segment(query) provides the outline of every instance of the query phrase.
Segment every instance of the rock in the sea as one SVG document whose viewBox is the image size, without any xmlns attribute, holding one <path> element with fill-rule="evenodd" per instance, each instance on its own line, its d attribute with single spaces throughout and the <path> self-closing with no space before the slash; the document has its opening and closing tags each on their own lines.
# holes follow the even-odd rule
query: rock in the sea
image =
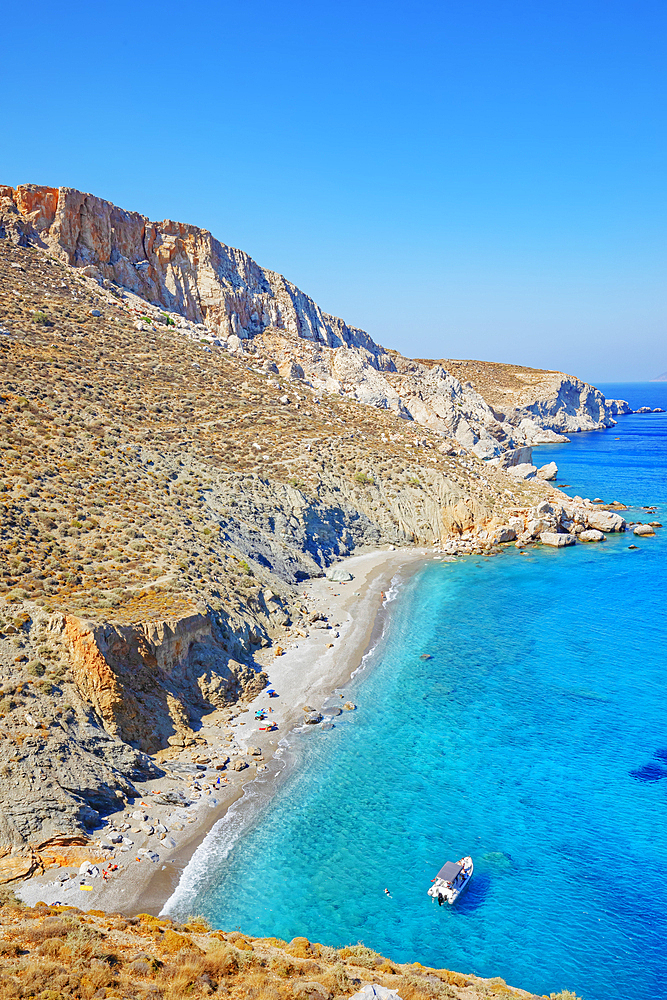
<svg viewBox="0 0 667 1000">
<path fill-rule="evenodd" d="M 634 411 L 634 413 L 639 414 L 649 413 L 653 412 L 652 408 L 648 406 L 642 406 Z"/>
<path fill-rule="evenodd" d="M 352 711 L 356 709 L 356 705 L 352 702 L 349 701 L 344 704 L 343 708 L 348 711 Z"/>
<path fill-rule="evenodd" d="M 640 524 L 634 527 L 633 534 L 641 537 L 646 536 L 654 536 L 655 532 L 654 528 L 649 524 Z"/>
<path fill-rule="evenodd" d="M 579 532 L 578 539 L 583 542 L 599 542 L 605 540 L 606 536 L 603 532 L 596 529 L 590 529 Z"/>
<path fill-rule="evenodd" d="M 542 532 L 539 537 L 542 544 L 555 547 L 563 547 L 576 544 L 576 540 L 575 536 L 570 534 L 563 534 L 552 532 Z"/>
<path fill-rule="evenodd" d="M 339 582 L 339 583 L 352 581 L 354 578 L 352 574 L 340 567 L 331 567 L 326 573 L 326 578 L 333 582 Z"/>
<path fill-rule="evenodd" d="M 319 724 L 322 721 L 323 717 L 321 713 L 316 711 L 304 714 L 304 722 L 309 725 Z"/>
<path fill-rule="evenodd" d="M 589 528 L 596 529 L 605 533 L 619 531 L 625 531 L 627 526 L 625 519 L 615 512 L 599 510 L 594 510 L 587 513 L 587 520 Z"/>
<path fill-rule="evenodd" d="M 558 468 L 555 462 L 551 462 L 539 468 L 536 473 L 536 477 L 548 481 L 552 481 L 556 479 L 558 474 Z"/>
</svg>

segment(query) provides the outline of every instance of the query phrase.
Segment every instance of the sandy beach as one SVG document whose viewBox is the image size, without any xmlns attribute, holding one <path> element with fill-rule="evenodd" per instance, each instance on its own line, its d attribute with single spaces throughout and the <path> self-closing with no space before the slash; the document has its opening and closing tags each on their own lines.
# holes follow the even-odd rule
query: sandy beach
<svg viewBox="0 0 667 1000">
<path fill-rule="evenodd" d="M 327 618 L 313 623 L 307 633 L 290 630 L 282 644 L 283 654 L 276 656 L 276 645 L 261 651 L 256 659 L 269 675 L 269 685 L 250 705 L 234 707 L 233 713 L 214 712 L 205 717 L 198 735 L 205 738 L 207 746 L 185 749 L 176 757 L 162 763 L 166 776 L 142 783 L 142 798 L 129 802 L 125 811 L 109 816 L 107 825 L 92 838 L 100 844 L 98 861 L 88 873 L 73 869 L 55 868 L 15 886 L 16 893 L 27 903 L 57 903 L 126 914 L 145 912 L 158 914 L 176 887 L 186 866 L 210 829 L 244 793 L 244 788 L 261 773 L 263 784 L 278 777 L 282 769 L 279 744 L 295 727 L 303 725 L 304 705 L 319 711 L 337 688 L 348 682 L 369 646 L 377 616 L 392 580 L 400 573 L 414 571 L 423 560 L 434 556 L 434 549 L 401 548 L 377 550 L 350 557 L 335 565 L 353 575 L 352 581 L 338 584 L 322 577 L 305 581 L 299 588 L 310 610 Z M 255 721 L 256 710 L 264 709 L 266 721 Z M 237 760 L 249 764 L 243 770 L 233 770 Z M 276 727 L 270 732 L 259 729 L 271 723 Z M 277 697 L 269 697 L 269 689 L 275 690 Z"/>
</svg>

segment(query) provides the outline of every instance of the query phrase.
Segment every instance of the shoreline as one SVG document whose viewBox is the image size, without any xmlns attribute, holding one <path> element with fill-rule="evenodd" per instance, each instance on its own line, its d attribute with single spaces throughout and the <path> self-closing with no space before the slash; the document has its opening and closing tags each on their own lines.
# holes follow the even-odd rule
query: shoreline
<svg viewBox="0 0 667 1000">
<path fill-rule="evenodd" d="M 51 869 L 15 885 L 15 893 L 28 904 L 40 902 L 97 909 L 129 915 L 144 912 L 158 915 L 175 893 L 198 848 L 235 804 L 253 791 L 258 777 L 269 802 L 289 770 L 281 760 L 288 735 L 302 723 L 305 704 L 320 712 L 338 688 L 347 684 L 358 670 L 372 642 L 379 615 L 386 603 L 384 597 L 396 575 L 407 568 L 414 574 L 424 562 L 442 554 L 433 548 L 377 549 L 340 560 L 334 568 L 350 572 L 354 580 L 340 584 L 323 577 L 311 578 L 298 586 L 311 608 L 330 620 L 313 622 L 307 633 L 288 639 L 280 656 L 275 655 L 276 644 L 257 653 L 256 663 L 269 674 L 269 684 L 253 701 L 235 709 L 234 738 L 239 757 L 244 757 L 249 747 L 261 750 L 257 766 L 238 772 L 231 770 L 205 772 L 207 778 L 215 781 L 214 791 L 205 787 L 193 808 L 156 807 L 150 796 L 183 792 L 185 777 L 174 772 L 186 764 L 193 778 L 202 777 L 190 763 L 191 749 L 164 763 L 165 777 L 142 783 L 141 798 L 133 801 L 123 813 L 107 817 L 112 824 L 145 810 L 179 839 L 161 842 L 135 828 L 127 835 L 131 846 L 100 852 L 99 869 L 106 868 L 107 860 L 120 867 L 109 878 L 80 876 L 68 869 L 70 878 L 63 884 L 63 867 L 55 881 Z M 214 739 L 220 741 L 224 734 L 218 712 L 213 712 L 202 721 L 212 758 L 215 754 Z M 253 714 L 258 709 L 271 710 L 270 720 L 279 726 L 275 732 L 261 732 Z M 274 689 L 279 697 L 269 698 L 268 689 Z"/>
</svg>

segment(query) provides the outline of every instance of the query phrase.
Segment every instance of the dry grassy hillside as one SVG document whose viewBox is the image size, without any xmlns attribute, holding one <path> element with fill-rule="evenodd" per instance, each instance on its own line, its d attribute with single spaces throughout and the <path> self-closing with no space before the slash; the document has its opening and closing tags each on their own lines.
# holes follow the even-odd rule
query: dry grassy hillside
<svg viewBox="0 0 667 1000">
<path fill-rule="evenodd" d="M 7 893 L 5 905 L 0 908 L 0 999 L 36 997 L 40 1000 L 136 998 L 140 1000 L 174 1000 L 187 996 L 194 1000 L 212 995 L 262 1000 L 328 1000 L 351 996 L 369 982 L 397 990 L 402 1000 L 482 1000 L 537 1000 L 532 994 L 508 986 L 501 978 L 483 979 L 476 976 L 392 961 L 359 944 L 339 949 L 312 943 L 302 936 L 288 943 L 275 938 L 257 939 L 235 932 L 211 931 L 203 920 L 195 918 L 185 925 L 143 914 L 131 918 L 63 907 L 18 908 Z M 551 993 L 552 1000 L 578 1000 L 572 992 Z"/>
<path fill-rule="evenodd" d="M 239 513 L 235 503 L 241 493 L 260 494 L 267 482 L 298 488 L 309 503 L 331 489 L 362 513 L 375 530 L 375 540 L 437 542 L 443 527 L 428 505 L 440 498 L 428 490 L 434 473 L 448 477 L 454 504 L 462 498 L 493 517 L 540 496 L 534 487 L 495 481 L 480 463 L 440 453 L 437 434 L 409 427 L 395 415 L 332 396 L 322 397 L 221 352 L 207 353 L 168 324 L 174 321 L 152 310 L 146 320 L 120 299 L 117 289 L 105 290 L 42 252 L 0 241 L 0 321 L 14 336 L 0 336 L 0 367 L 2 371 L 0 498 L 4 508 L 0 545 L 4 556 L 0 593 L 12 601 L 27 597 L 51 609 L 99 611 L 116 621 L 133 621 L 165 611 L 188 611 L 196 594 L 206 592 L 233 602 L 257 595 L 258 583 L 249 577 L 243 556 L 220 530 L 220 522 Z M 263 525 L 252 509 L 246 518 L 249 538 Z"/>
</svg>

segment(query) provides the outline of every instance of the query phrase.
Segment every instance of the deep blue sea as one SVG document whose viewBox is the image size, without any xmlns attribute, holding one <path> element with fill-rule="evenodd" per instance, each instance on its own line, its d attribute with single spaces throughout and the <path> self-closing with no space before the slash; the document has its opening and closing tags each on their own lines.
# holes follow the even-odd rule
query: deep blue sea
<svg viewBox="0 0 667 1000">
<path fill-rule="evenodd" d="M 568 987 L 586 1000 L 664 1000 L 667 996 L 667 586 L 667 414 L 623 416 L 612 430 L 575 435 L 571 444 L 535 450 L 539 464 L 554 459 L 569 493 L 659 507 L 655 515 L 633 508 L 627 518 L 666 523 L 655 539 L 611 535 L 605 543 L 519 553 L 512 545 L 499 557 L 432 562 L 402 584 L 384 613 L 384 631 L 347 691 L 359 709 L 340 718 L 333 730 L 292 737 L 290 755 L 298 761 L 269 805 L 257 812 L 251 829 L 238 838 L 243 812 L 262 788 L 222 822 L 197 853 L 170 908 L 177 912 L 203 912 L 218 926 L 289 939 L 299 934 L 334 946 L 359 941 L 393 958 L 495 977 L 542 995 Z M 425 893 L 442 862 L 472 854 L 476 872 L 468 893 L 456 906 L 439 908 Z M 601 387 L 607 395 L 628 398 L 632 405 L 667 406 L 667 382 Z"/>
</svg>

